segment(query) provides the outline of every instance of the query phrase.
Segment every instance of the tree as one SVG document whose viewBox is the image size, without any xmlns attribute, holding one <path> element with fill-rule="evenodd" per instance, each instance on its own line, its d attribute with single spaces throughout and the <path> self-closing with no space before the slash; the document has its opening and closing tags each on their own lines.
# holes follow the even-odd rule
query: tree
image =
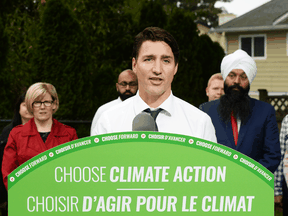
<svg viewBox="0 0 288 216">
<path fill-rule="evenodd" d="M 2 70 L 3 76 L 0 81 L 5 80 L 7 85 L 4 92 L 7 102 L 0 101 L 0 117 L 10 113 L 15 99 L 21 91 L 38 81 L 44 81 L 52 83 L 56 87 L 59 94 L 61 107 L 55 116 L 61 119 L 91 119 L 99 106 L 117 97 L 115 86 L 119 72 L 132 66 L 131 56 L 134 37 L 147 26 L 159 26 L 171 32 L 179 43 L 180 51 L 180 57 L 179 70 L 172 85 L 174 94 L 195 105 L 206 99 L 205 92 L 206 83 L 211 74 L 219 71 L 219 66 L 223 51 L 221 47 L 204 36 L 199 37 L 194 21 L 198 18 L 199 12 L 194 12 L 209 3 L 214 6 L 215 0 L 179 0 L 141 0 L 137 1 L 131 0 L 69 0 L 63 1 L 47 0 L 45 6 L 41 5 L 40 0 L 2 0 L 0 4 L 0 17 L 4 18 L 5 31 L 9 41 L 8 51 L 6 65 Z"/>
<path fill-rule="evenodd" d="M 142 6 L 140 18 L 138 25 L 140 27 L 139 32 L 143 30 L 145 28 L 149 26 L 156 26 L 164 29 L 167 23 L 167 18 L 168 18 L 164 10 L 163 9 L 162 5 L 158 2 L 148 1 L 150 2 L 144 2 Z"/>
<path fill-rule="evenodd" d="M 37 5 L 33 0 L 26 0 L 22 1 L 16 0 L 7 1 L 5 0 L 0 2 L 0 18 L 4 17 L 2 22 L 5 27 L 6 42 L 1 41 L 0 46 L 5 46 L 7 49 L 6 58 L 1 57 L 1 61 L 5 60 L 5 66 L 1 64 L 1 93 L 3 94 L 2 99 L 0 102 L 0 118 L 12 118 L 14 112 L 12 112 L 15 101 L 18 97 L 31 83 L 29 74 L 31 73 L 30 67 L 30 63 L 32 47 L 35 41 L 35 36 L 38 30 L 37 25 L 37 19 L 39 20 Z M 1 50 L 2 55 L 5 54 Z"/>
<path fill-rule="evenodd" d="M 208 35 L 202 35 L 199 37 L 198 50 L 196 58 L 199 63 L 200 63 L 202 72 L 201 77 L 201 81 L 203 81 L 199 87 L 199 93 L 197 101 L 195 105 L 199 106 L 202 102 L 203 103 L 207 101 L 206 93 L 205 88 L 206 90 L 207 83 L 210 78 L 213 74 L 221 72 L 220 71 L 220 65 L 222 60 L 225 55 L 225 53 L 223 49 L 219 44 L 218 42 L 213 42 Z"/>
<path fill-rule="evenodd" d="M 233 0 L 181 0 L 179 6 L 182 9 L 193 16 L 195 21 L 199 21 L 210 27 L 214 27 L 218 26 L 218 14 L 222 12 L 222 8 L 215 8 L 214 6 L 217 1 L 227 2 L 231 2 Z"/>
<path fill-rule="evenodd" d="M 197 27 L 192 18 L 188 15 L 183 14 L 181 9 L 177 8 L 179 9 L 175 9 L 169 18 L 167 29 L 174 37 L 178 43 L 180 50 L 180 57 L 179 62 L 178 71 L 174 78 L 172 85 L 172 89 L 174 94 L 184 100 L 194 105 L 198 105 L 203 97 L 203 89 L 204 81 L 203 77 L 202 64 L 196 59 L 200 49 L 199 44 L 200 40 L 197 31 Z"/>
<path fill-rule="evenodd" d="M 76 15 L 88 38 L 88 42 L 93 60 L 93 76 L 90 77 L 93 81 L 93 99 L 95 102 L 93 109 L 93 115 L 97 108 L 103 104 L 114 99 L 118 96 L 115 88 L 115 84 L 117 81 L 119 73 L 124 70 L 131 67 L 131 56 L 135 26 L 131 16 L 123 11 L 124 0 L 108 0 L 104 1 L 92 0 L 85 0 L 77 2 L 73 7 Z"/>
<path fill-rule="evenodd" d="M 91 55 L 86 37 L 74 15 L 68 7 L 63 4 L 61 0 L 50 0 L 46 3 L 41 22 L 41 28 L 35 49 L 35 53 L 33 57 L 33 70 L 31 75 L 34 82 L 47 82 L 52 84 L 56 87 L 59 99 L 61 105 L 56 114 L 59 118 L 80 119 L 91 118 L 92 113 L 90 112 L 93 106 L 93 100 L 91 100 L 92 85 L 91 78 L 92 74 L 91 65 Z"/>
<path fill-rule="evenodd" d="M 5 31 L 5 27 L 4 26 L 1 17 L 0 19 L 0 73 L 2 72 L 5 67 L 6 63 L 8 48 L 8 39 L 7 35 Z"/>
<path fill-rule="evenodd" d="M 214 6 L 217 1 L 227 2 L 231 2 L 233 0 L 156 0 L 161 3 L 165 9 L 165 10 L 168 15 L 172 14 L 174 9 L 178 8 L 182 9 L 183 13 L 186 13 L 190 15 L 195 20 L 200 21 L 206 25 L 210 27 L 216 27 L 218 24 L 218 18 L 217 14 L 222 12 L 222 8 L 215 8 Z"/>
<path fill-rule="evenodd" d="M 1 98 L 1 102 L 2 106 L 11 108 L 11 104 L 9 104 L 9 100 L 7 100 L 11 95 L 9 91 L 9 85 L 11 80 L 11 76 L 7 75 L 5 75 L 4 69 L 6 65 L 7 61 L 7 55 L 9 46 L 8 45 L 8 39 L 7 34 L 6 34 L 4 25 L 0 16 L 0 86 Z M 0 117 L 1 116 L 5 117 L 9 115 L 8 110 L 6 109 L 1 109 L 0 113 Z"/>
</svg>

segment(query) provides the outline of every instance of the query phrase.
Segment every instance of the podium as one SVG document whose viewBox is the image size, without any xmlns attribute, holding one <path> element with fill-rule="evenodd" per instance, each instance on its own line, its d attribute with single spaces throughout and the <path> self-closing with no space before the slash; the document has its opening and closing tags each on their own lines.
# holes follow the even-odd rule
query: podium
<svg viewBox="0 0 288 216">
<path fill-rule="evenodd" d="M 222 145 L 194 137 L 176 134 L 156 132 L 124 132 L 99 135 L 76 140 L 61 145 L 40 154 L 21 165 L 8 176 L 8 188 L 9 216 L 20 215 L 70 215 L 174 215 L 240 215 L 265 215 L 270 216 L 274 214 L 274 175 L 260 164 L 239 152 Z"/>
</svg>

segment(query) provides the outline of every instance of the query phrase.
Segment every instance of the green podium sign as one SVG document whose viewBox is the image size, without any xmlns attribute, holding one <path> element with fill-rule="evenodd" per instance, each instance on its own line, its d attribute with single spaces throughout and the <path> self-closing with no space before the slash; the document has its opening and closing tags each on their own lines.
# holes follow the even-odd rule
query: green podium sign
<svg viewBox="0 0 288 216">
<path fill-rule="evenodd" d="M 252 159 L 236 151 L 216 143 L 192 137 L 175 134 L 155 132 L 124 132 L 88 137 L 63 144 L 40 154 L 20 166 L 9 175 L 8 184 L 9 216 L 20 215 L 110 215 L 191 215 L 191 212 L 195 215 L 273 215 L 274 209 L 274 178 L 272 173 Z"/>
</svg>

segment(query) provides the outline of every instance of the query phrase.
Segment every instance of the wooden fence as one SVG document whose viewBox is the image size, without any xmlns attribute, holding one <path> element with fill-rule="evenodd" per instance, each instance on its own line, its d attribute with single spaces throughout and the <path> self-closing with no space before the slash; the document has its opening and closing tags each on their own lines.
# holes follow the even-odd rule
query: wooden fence
<svg viewBox="0 0 288 216">
<path fill-rule="evenodd" d="M 266 89 L 258 89 L 259 93 L 259 100 L 267 102 L 271 104 L 274 108 L 276 112 L 276 117 L 279 129 L 281 127 L 281 123 L 283 119 L 288 113 L 288 95 L 276 96 L 268 96 L 268 93 Z"/>
</svg>

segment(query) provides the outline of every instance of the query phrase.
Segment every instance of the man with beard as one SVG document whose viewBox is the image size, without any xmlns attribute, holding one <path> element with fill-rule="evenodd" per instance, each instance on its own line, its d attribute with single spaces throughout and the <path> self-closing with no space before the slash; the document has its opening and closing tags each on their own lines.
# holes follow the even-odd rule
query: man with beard
<svg viewBox="0 0 288 216">
<path fill-rule="evenodd" d="M 90 131 L 91 136 L 92 132 L 95 127 L 98 120 L 102 113 L 110 108 L 135 95 L 137 91 L 138 87 L 137 77 L 135 73 L 130 69 L 128 69 L 121 72 L 118 77 L 118 81 L 116 84 L 116 88 L 119 96 L 118 98 L 99 107 L 93 119 Z"/>
<path fill-rule="evenodd" d="M 269 104 L 249 97 L 248 94 L 251 84 L 256 75 L 257 71 L 256 62 L 244 51 L 238 50 L 233 53 L 223 58 L 221 65 L 221 71 L 224 81 L 224 90 L 225 94 L 218 100 L 213 101 L 200 105 L 200 109 L 207 113 L 211 118 L 216 130 L 216 135 L 218 143 L 225 145 L 246 155 L 257 161 L 272 172 L 276 170 L 280 162 L 280 150 L 279 135 L 274 108 Z"/>
</svg>

